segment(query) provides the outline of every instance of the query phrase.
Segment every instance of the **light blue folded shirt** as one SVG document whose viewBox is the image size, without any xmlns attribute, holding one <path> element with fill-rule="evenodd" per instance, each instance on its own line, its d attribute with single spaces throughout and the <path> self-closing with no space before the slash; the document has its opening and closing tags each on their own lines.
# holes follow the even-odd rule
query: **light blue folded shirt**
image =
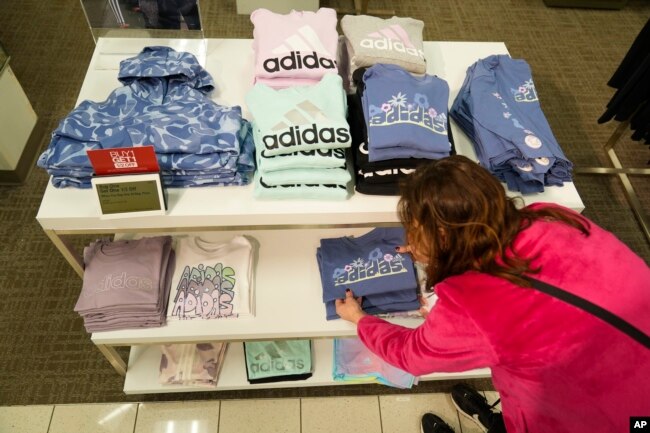
<svg viewBox="0 0 650 433">
<path fill-rule="evenodd" d="M 258 172 L 255 176 L 254 185 L 254 197 L 258 199 L 271 199 L 326 200 L 346 200 L 350 194 L 346 185 L 334 184 L 302 184 L 270 185 L 265 182 L 264 176 Z"/>
<path fill-rule="evenodd" d="M 341 77 L 334 74 L 326 74 L 317 84 L 310 86 L 298 86 L 277 90 L 260 83 L 256 84 L 246 97 L 246 101 L 253 116 L 259 139 L 256 143 L 257 152 L 264 152 L 265 157 L 317 149 L 348 148 L 351 144 L 351 137 L 346 117 L 347 105 Z"/>
<path fill-rule="evenodd" d="M 342 148 L 337 148 L 333 149 L 319 149 L 305 150 L 291 153 L 272 156 L 268 156 L 265 150 L 260 150 L 256 152 L 258 165 L 258 169 L 264 173 L 269 173 L 274 171 L 291 169 L 328 168 L 344 168 L 346 165 L 346 151 Z M 256 142 L 261 142 L 261 136 L 258 128 L 253 123 L 254 133 L 254 138 Z"/>
</svg>

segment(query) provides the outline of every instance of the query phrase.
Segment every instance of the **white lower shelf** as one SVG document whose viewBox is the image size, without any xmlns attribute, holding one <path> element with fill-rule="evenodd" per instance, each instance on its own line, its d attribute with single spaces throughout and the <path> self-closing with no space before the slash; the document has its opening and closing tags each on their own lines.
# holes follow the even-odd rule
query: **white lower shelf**
<svg viewBox="0 0 650 433">
<path fill-rule="evenodd" d="M 313 341 L 313 376 L 306 380 L 268 383 L 264 384 L 249 384 L 247 380 L 243 344 L 239 342 L 230 343 L 218 382 L 217 387 L 207 387 L 172 385 L 161 385 L 158 381 L 158 376 L 161 353 L 159 347 L 155 345 L 147 346 L 132 346 L 124 388 L 125 394 L 137 394 L 231 390 L 319 386 L 344 385 L 348 383 L 332 381 L 333 339 L 318 339 Z M 456 373 L 438 373 L 422 376 L 420 380 L 465 379 L 491 377 L 489 368 L 485 368 Z"/>
<path fill-rule="evenodd" d="M 237 341 L 309 338 L 346 337 L 357 335 L 355 326 L 342 320 L 325 320 L 326 312 L 322 297 L 323 290 L 316 255 L 321 239 L 363 235 L 372 230 L 371 226 L 365 228 L 336 228 L 277 230 L 252 230 L 237 232 L 205 232 L 200 234 L 202 238 L 217 242 L 226 242 L 237 234 L 248 236 L 252 243 L 259 245 L 254 267 L 255 317 L 213 320 L 169 320 L 163 327 L 127 329 L 92 333 L 92 339 L 95 344 L 121 346 L 132 345 L 178 343 L 193 343 L 209 341 Z M 418 319 L 393 318 L 391 322 L 413 328 L 422 322 Z M 140 235 L 127 234 L 132 237 Z"/>
</svg>

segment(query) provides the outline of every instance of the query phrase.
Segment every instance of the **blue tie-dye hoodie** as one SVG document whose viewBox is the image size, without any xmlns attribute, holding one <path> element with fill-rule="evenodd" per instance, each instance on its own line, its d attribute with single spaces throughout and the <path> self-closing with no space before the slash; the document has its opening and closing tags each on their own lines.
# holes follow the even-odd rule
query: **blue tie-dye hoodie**
<svg viewBox="0 0 650 433">
<path fill-rule="evenodd" d="M 248 182 L 248 175 L 254 171 L 254 146 L 248 122 L 242 118 L 240 106 L 226 107 L 213 102 L 208 96 L 214 88 L 214 80 L 191 53 L 176 51 L 168 47 L 154 46 L 144 48 L 140 55 L 121 61 L 118 80 L 125 85 L 114 90 L 104 102 L 84 101 L 62 120 L 54 132 L 48 149 L 39 157 L 38 165 L 53 175 L 53 183 L 57 186 L 89 187 L 92 170 L 86 154 L 86 150 L 154 145 L 164 180 L 182 174 L 186 182 L 165 182 L 170 186 L 192 186 L 200 184 L 242 184 Z M 202 182 L 192 183 L 193 175 Z M 215 182 L 205 182 L 205 178 L 212 178 Z"/>
</svg>

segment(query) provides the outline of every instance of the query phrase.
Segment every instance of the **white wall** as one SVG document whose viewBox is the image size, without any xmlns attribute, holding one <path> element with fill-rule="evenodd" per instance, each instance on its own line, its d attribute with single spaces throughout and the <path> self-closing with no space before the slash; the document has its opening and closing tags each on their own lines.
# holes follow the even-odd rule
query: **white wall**
<svg viewBox="0 0 650 433">
<path fill-rule="evenodd" d="M 0 77 L 0 170 L 15 170 L 22 153 L 37 120 L 37 116 L 12 70 L 8 65 Z"/>
</svg>

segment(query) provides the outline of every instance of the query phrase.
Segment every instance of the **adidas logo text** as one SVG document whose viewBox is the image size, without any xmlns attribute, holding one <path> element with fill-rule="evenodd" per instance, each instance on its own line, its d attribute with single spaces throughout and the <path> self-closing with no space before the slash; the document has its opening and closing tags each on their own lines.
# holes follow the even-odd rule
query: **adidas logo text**
<svg viewBox="0 0 650 433">
<path fill-rule="evenodd" d="M 367 38 L 360 41 L 360 46 L 364 48 L 372 49 L 385 50 L 389 50 L 407 54 L 419 57 L 424 58 L 424 52 L 420 50 L 414 48 L 406 47 L 403 42 L 394 40 L 388 38 L 384 38 L 376 39 Z"/>
<path fill-rule="evenodd" d="M 286 132 L 279 134 L 272 134 L 263 136 L 262 140 L 266 149 L 277 149 L 279 146 L 288 147 L 303 145 L 309 145 L 319 143 L 337 143 L 347 144 L 351 138 L 348 129 L 343 127 L 339 128 L 318 128 L 314 122 L 311 127 L 301 130 L 299 126 L 291 126 Z"/>
<path fill-rule="evenodd" d="M 265 152 L 266 151 L 262 150 L 262 157 L 267 158 L 281 158 L 289 156 L 297 156 L 301 155 L 308 156 L 313 156 L 317 155 L 325 157 L 332 157 L 338 159 L 345 159 L 345 153 L 344 149 L 339 148 L 329 149 L 320 149 L 315 149 L 291 153 L 272 156 L 267 156 Z"/>
<path fill-rule="evenodd" d="M 265 183 L 263 178 L 260 178 L 260 185 L 264 188 L 269 189 L 278 188 L 282 189 L 283 188 L 298 188 L 296 187 L 302 188 L 306 187 L 313 188 L 322 188 L 341 189 L 345 190 L 347 189 L 345 185 L 333 184 L 293 184 L 271 185 Z"/>
<path fill-rule="evenodd" d="M 152 280 L 148 278 L 135 276 L 128 276 L 125 271 L 120 274 L 110 274 L 103 278 L 94 289 L 94 293 L 108 291 L 117 289 L 138 290 L 152 290 L 154 289 Z M 86 295 L 90 296 L 91 294 Z"/>
<path fill-rule="evenodd" d="M 250 364 L 251 371 L 254 373 L 263 372 L 279 371 L 292 370 L 301 370 L 305 368 L 304 360 L 300 359 L 288 359 L 284 360 L 280 359 L 272 359 L 269 361 L 256 362 Z"/>
<path fill-rule="evenodd" d="M 270 58 L 265 60 L 263 64 L 264 69 L 268 72 L 277 72 L 281 70 L 310 69 L 315 69 L 319 68 L 332 69 L 336 69 L 336 61 L 325 57 L 319 57 L 316 51 L 312 51 L 312 54 L 302 55 L 297 51 L 291 51 L 289 55 L 279 58 Z"/>
</svg>

